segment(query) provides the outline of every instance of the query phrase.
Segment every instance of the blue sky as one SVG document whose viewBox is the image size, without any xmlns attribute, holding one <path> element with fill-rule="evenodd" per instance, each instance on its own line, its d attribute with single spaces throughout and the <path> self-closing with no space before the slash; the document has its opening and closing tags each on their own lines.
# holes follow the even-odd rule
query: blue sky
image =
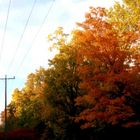
<svg viewBox="0 0 140 140">
<path fill-rule="evenodd" d="M 70 33 L 69 32 L 76 27 L 75 22 L 83 21 L 84 15 L 88 10 L 89 6 L 93 6 L 95 7 L 99 6 L 104 7 L 109 7 L 114 4 L 114 0 L 55 0 L 36 0 L 36 2 L 28 23 L 25 30 L 25 26 L 34 2 L 34 0 L 11 0 L 11 3 L 4 40 L 3 47 L 2 46 L 2 40 L 4 32 L 4 28 L 6 21 L 7 12 L 9 3 L 9 0 L 0 0 L 0 44 L 1 50 L 0 55 L 1 53 L 0 66 L 0 77 L 4 77 L 6 74 L 9 78 L 14 76 L 17 78 L 14 80 L 8 80 L 8 104 L 10 101 L 12 93 L 15 88 L 22 88 L 24 84 L 28 74 L 32 73 L 41 66 L 48 68 L 47 67 L 48 60 L 54 56 L 54 53 L 48 50 L 49 46 L 47 42 L 47 35 L 55 31 L 56 27 L 62 26 L 66 32 Z M 0 111 L 4 109 L 4 81 L 0 81 Z M 47 14 L 48 16 L 43 25 L 42 23 L 44 19 Z M 52 7 L 48 15 L 48 13 L 48 9 L 52 6 Z M 24 28 L 25 31 L 23 35 Z"/>
</svg>

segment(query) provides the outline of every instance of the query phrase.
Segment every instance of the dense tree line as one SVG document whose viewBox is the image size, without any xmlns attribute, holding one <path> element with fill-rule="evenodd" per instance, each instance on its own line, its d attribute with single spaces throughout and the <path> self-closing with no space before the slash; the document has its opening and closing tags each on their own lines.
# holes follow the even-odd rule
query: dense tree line
<svg viewBox="0 0 140 140">
<path fill-rule="evenodd" d="M 25 85 L 21 90 L 15 89 L 11 102 L 8 106 L 8 129 L 13 131 L 18 128 L 33 129 L 34 133 L 38 139 L 45 140 L 77 140 L 81 139 L 94 140 L 101 140 L 106 138 L 110 139 L 126 139 L 126 137 L 135 140 L 140 138 L 137 133 L 140 129 L 140 47 L 140 7 L 140 0 L 135 0 L 131 1 L 127 0 L 123 0 L 123 4 L 116 3 L 111 9 L 107 10 L 103 8 L 98 8 L 90 7 L 89 12 L 85 14 L 85 20 L 81 23 L 77 23 L 77 29 L 73 30 L 70 35 L 63 32 L 63 28 L 59 28 L 52 34 L 48 36 L 52 49 L 54 48 L 58 50 L 58 52 L 53 59 L 49 60 L 49 68 L 46 69 L 42 67 L 34 73 L 29 74 Z M 4 124 L 4 111 L 2 112 L 3 120 L 3 126 Z"/>
</svg>

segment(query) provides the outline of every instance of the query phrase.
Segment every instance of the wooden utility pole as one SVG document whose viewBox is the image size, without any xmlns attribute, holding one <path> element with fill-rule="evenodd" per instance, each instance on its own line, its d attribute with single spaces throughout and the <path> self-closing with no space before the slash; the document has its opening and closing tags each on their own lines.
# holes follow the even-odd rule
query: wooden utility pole
<svg viewBox="0 0 140 140">
<path fill-rule="evenodd" d="M 15 79 L 15 76 L 11 78 L 7 78 L 7 75 L 5 75 L 5 78 L 0 78 L 0 80 L 4 80 L 5 82 L 5 140 L 7 140 L 7 80 L 14 79 Z"/>
</svg>

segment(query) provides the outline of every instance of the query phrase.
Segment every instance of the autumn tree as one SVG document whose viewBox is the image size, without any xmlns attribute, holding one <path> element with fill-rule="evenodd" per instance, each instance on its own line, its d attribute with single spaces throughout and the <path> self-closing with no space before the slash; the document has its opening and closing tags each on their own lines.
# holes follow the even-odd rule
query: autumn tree
<svg viewBox="0 0 140 140">
<path fill-rule="evenodd" d="M 49 124 L 51 128 L 52 128 L 57 139 L 65 140 L 66 139 L 72 139 L 76 138 L 79 134 L 80 128 L 74 121 L 73 118 L 77 113 L 78 109 L 75 105 L 75 101 L 76 97 L 80 94 L 79 89 L 79 84 L 80 80 L 77 71 L 77 65 L 76 60 L 77 48 L 71 44 L 68 40 L 70 36 L 69 36 L 63 32 L 62 28 L 59 28 L 59 29 L 55 31 L 55 33 L 49 36 L 49 39 L 52 43 L 53 48 L 57 48 L 58 52 L 53 59 L 49 61 L 49 64 L 50 68 L 48 68 L 47 73 L 47 80 L 48 88 L 46 92 L 47 98 L 47 100 L 51 108 L 50 117 L 49 115 L 48 122 Z"/>
<path fill-rule="evenodd" d="M 140 61 L 139 47 L 137 42 L 139 38 L 139 34 L 136 32 L 125 31 L 122 35 L 123 37 L 123 42 L 118 30 L 114 30 L 116 25 L 110 24 L 107 20 L 105 9 L 99 8 L 96 9 L 91 6 L 90 11 L 91 12 L 86 14 L 86 18 L 84 22 L 79 24 L 79 29 L 74 32 L 74 38 L 76 38 L 76 43 L 79 48 L 77 62 L 78 60 L 78 71 L 82 80 L 80 87 L 83 91 L 83 95 L 78 97 L 76 100 L 76 105 L 83 107 L 83 109 L 76 118 L 75 121 L 81 123 L 81 128 L 103 128 L 109 125 L 118 125 L 129 126 L 130 124 L 135 125 L 139 124 L 139 117 L 135 116 L 139 115 L 139 110 L 136 106 L 140 105 L 140 76 L 139 72 L 140 70 L 139 59 Z"/>
<path fill-rule="evenodd" d="M 23 90 L 16 89 L 13 95 L 12 102 L 15 106 L 15 111 L 14 115 L 16 116 L 17 120 L 17 126 L 24 127 L 34 127 L 39 121 L 43 121 L 46 126 L 43 136 L 49 139 L 48 132 L 53 130 L 52 135 L 54 135 L 55 139 L 72 139 L 77 137 L 81 135 L 79 131 L 80 131 L 80 127 L 75 122 L 73 118 L 77 113 L 77 108 L 75 105 L 75 101 L 76 97 L 80 94 L 79 89 L 79 84 L 80 80 L 78 75 L 76 71 L 77 69 L 76 56 L 77 48 L 66 38 L 70 39 L 68 35 L 63 33 L 63 28 L 58 28 L 53 35 L 49 35 L 49 39 L 52 43 L 51 49 L 57 49 L 58 52 L 52 60 L 49 60 L 49 68 L 45 70 L 46 69 L 40 68 L 42 69 L 36 71 L 36 73 L 32 73 L 27 77 L 27 81 L 22 89 Z M 54 136 L 49 136 L 52 137 Z"/>
<path fill-rule="evenodd" d="M 46 84 L 45 80 L 46 80 L 45 74 L 46 70 L 42 68 L 38 69 L 35 74 L 31 73 L 28 77 L 24 87 L 21 90 L 17 89 L 14 90 L 11 103 L 9 104 L 7 109 L 8 113 L 8 121 L 10 125 L 8 126 L 14 128 L 20 128 L 18 127 L 24 128 L 35 127 L 39 122 L 44 120 L 43 115 L 41 115 L 39 114 L 45 113 L 45 96 L 44 92 L 46 88 Z M 14 127 L 13 125 L 14 123 Z"/>
<path fill-rule="evenodd" d="M 107 14 L 108 16 L 108 21 L 116 25 L 115 26 L 116 30 L 119 30 L 120 33 L 123 33 L 129 30 L 130 31 L 139 31 L 139 26 L 138 26 L 140 18 L 140 8 L 139 10 L 140 1 L 138 0 L 132 0 L 134 1 L 127 0 L 123 0 L 121 4 L 118 2 L 117 2 L 109 9 Z"/>
</svg>

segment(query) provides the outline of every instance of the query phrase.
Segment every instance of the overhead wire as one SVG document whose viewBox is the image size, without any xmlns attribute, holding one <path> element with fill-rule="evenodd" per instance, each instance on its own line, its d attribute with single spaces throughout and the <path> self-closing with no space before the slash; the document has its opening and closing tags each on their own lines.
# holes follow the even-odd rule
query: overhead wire
<svg viewBox="0 0 140 140">
<path fill-rule="evenodd" d="M 17 76 L 18 71 L 19 71 L 23 64 L 23 63 L 28 55 L 30 51 L 33 47 L 33 45 L 40 32 L 46 21 L 46 20 L 48 17 L 52 9 L 55 2 L 55 0 L 52 0 L 52 3 L 50 5 L 49 9 L 48 9 L 46 14 L 41 24 L 34 37 L 32 41 L 31 45 L 28 49 L 23 57 L 23 60 L 22 58 L 21 62 L 19 66 L 19 70 L 18 68 L 16 72 L 15 72 Z"/>
<path fill-rule="evenodd" d="M 31 10 L 28 17 L 26 22 L 22 33 L 18 42 L 18 44 L 14 52 L 14 54 L 11 60 L 9 65 L 8 69 L 9 71 L 11 67 L 12 68 L 14 62 L 16 57 L 16 55 L 19 49 L 23 38 L 27 28 L 27 26 L 31 17 L 33 11 L 37 0 L 34 0 L 33 4 L 31 8 Z"/>
<path fill-rule="evenodd" d="M 4 28 L 4 31 L 1 44 L 0 53 L 0 61 L 1 63 L 3 49 L 4 47 L 5 39 L 7 27 L 8 21 L 10 10 L 11 4 L 11 0 L 9 0 L 9 3 L 7 13 L 6 20 Z"/>
</svg>

